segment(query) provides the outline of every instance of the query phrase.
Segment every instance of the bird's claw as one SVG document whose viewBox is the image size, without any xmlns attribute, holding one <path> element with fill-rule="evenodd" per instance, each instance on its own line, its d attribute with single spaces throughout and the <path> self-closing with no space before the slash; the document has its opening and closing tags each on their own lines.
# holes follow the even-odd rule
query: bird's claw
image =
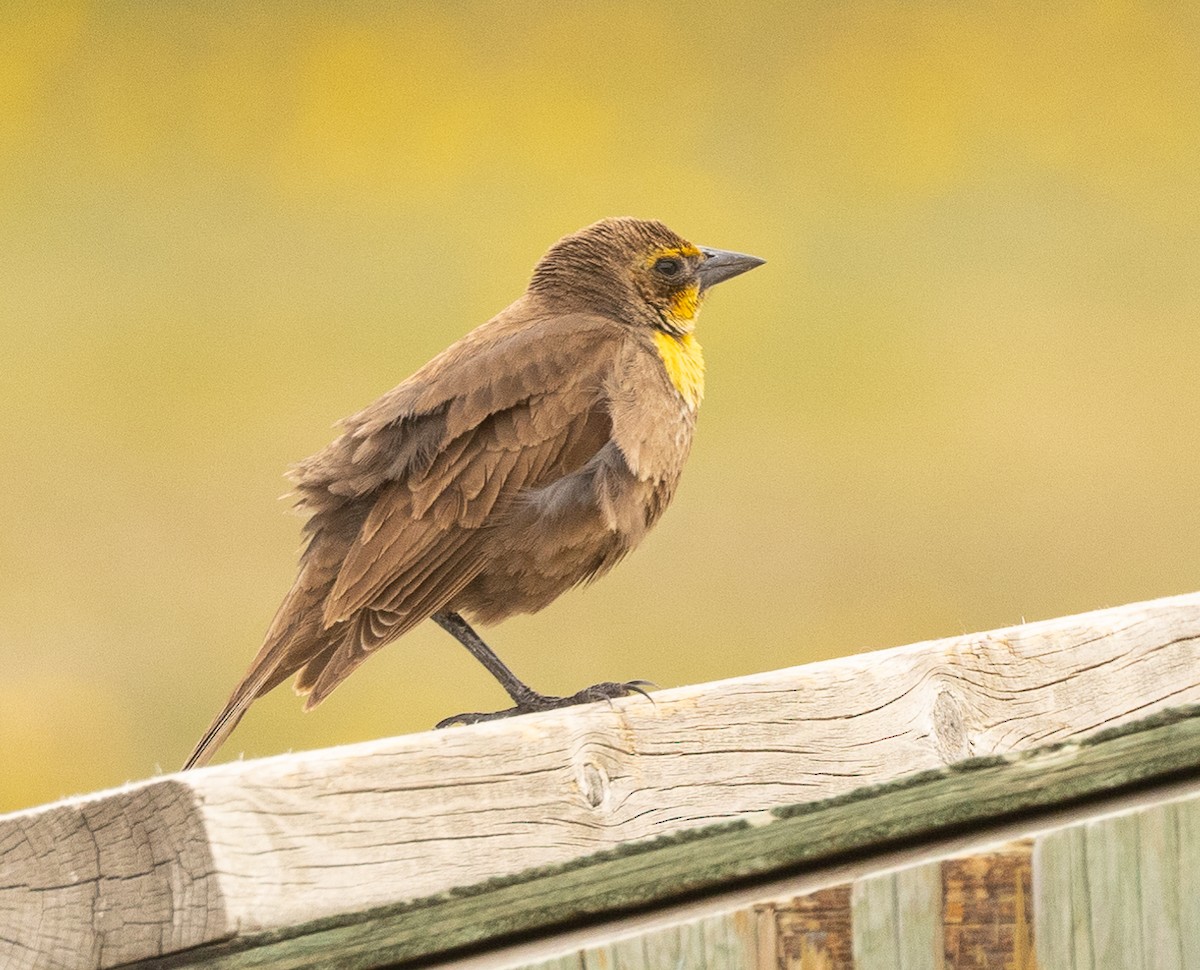
<svg viewBox="0 0 1200 970">
<path fill-rule="evenodd" d="M 434 727 L 435 730 L 447 728 L 458 724 L 467 725 L 518 715 L 527 712 L 520 708 L 515 707 L 495 712 L 485 712 L 463 713 L 445 718 L 436 723 Z"/>
<path fill-rule="evenodd" d="M 645 697 L 653 703 L 653 699 L 644 688 L 658 686 L 652 682 L 644 680 L 634 680 L 626 683 L 607 682 L 594 685 L 577 693 L 567 700 L 574 703 L 587 703 L 602 700 L 611 701 L 616 698 L 638 694 Z"/>
<path fill-rule="evenodd" d="M 559 709 L 577 705 L 612 700 L 621 697 L 638 694 L 655 703 L 645 688 L 658 687 L 652 682 L 640 679 L 623 683 L 605 682 L 593 685 L 567 697 L 562 697 L 532 693 L 513 707 L 494 712 L 475 712 L 458 714 L 441 720 L 435 726 L 436 730 L 459 724 L 468 725 L 506 718 L 522 714 Z"/>
</svg>

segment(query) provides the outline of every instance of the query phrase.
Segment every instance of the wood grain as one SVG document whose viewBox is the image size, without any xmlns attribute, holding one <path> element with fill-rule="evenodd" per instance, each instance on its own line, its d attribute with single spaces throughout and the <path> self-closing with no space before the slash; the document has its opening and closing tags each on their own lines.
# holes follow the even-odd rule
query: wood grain
<svg viewBox="0 0 1200 970">
<path fill-rule="evenodd" d="M 1032 947 L 1032 839 L 1024 840 L 879 874 L 799 896 L 759 903 L 705 919 L 690 919 L 547 960 L 519 965 L 519 970 L 577 970 L 580 966 L 648 970 L 691 968 L 752 970 L 1037 970 Z M 1142 823 L 1163 817 L 1165 813 L 1147 813 Z M 1175 830 L 1170 823 L 1157 826 L 1162 832 Z M 1175 857 L 1167 845 L 1163 857 Z"/>
<path fill-rule="evenodd" d="M 851 887 L 846 885 L 829 888 L 783 902 L 765 903 L 754 908 L 760 928 L 761 967 L 776 970 L 853 970 L 853 942 L 851 928 Z M 767 958 L 767 954 L 774 958 L 773 964 Z"/>
<path fill-rule="evenodd" d="M 655 694 L 654 703 L 638 698 L 484 725 L 209 768 L 0 819 L 0 966 L 100 968 L 240 936 L 285 931 L 326 918 L 345 918 L 541 866 L 558 866 L 603 850 L 791 803 L 814 802 L 975 755 L 1017 752 L 1129 721 L 1169 705 L 1200 700 L 1200 593 Z"/>
<path fill-rule="evenodd" d="M 985 853 L 946 860 L 942 865 L 944 895 L 942 908 L 944 963 L 946 970 L 1034 970 L 1032 901 L 1032 842 L 1028 840 Z"/>
<path fill-rule="evenodd" d="M 852 888 L 853 967 L 857 970 L 941 970 L 942 952 L 942 879 L 940 863 L 929 863 L 855 881 Z"/>
<path fill-rule="evenodd" d="M 760 959 L 752 912 L 746 911 L 728 913 L 684 922 L 658 930 L 617 940 L 548 960 L 522 966 L 521 970 L 677 970 L 774 970 L 775 965 Z"/>
<path fill-rule="evenodd" d="M 112 966 L 157 952 L 172 952 L 206 942 L 225 930 L 227 919 L 220 882 L 191 786 L 167 780 L 16 816 L 20 824 L 0 824 L 0 965 L 8 970 L 48 967 Z"/>
<path fill-rule="evenodd" d="M 1191 798 L 1102 818 L 1043 835 L 1034 842 L 1034 903 L 1038 965 L 1056 970 L 1188 970 L 1199 965 L 1200 913 L 1197 879 L 1200 874 L 1200 798 Z"/>
<path fill-rule="evenodd" d="M 835 865 L 849 852 L 862 853 L 915 844 L 948 831 L 1021 815 L 1035 825 L 1034 809 L 1082 803 L 1149 779 L 1200 778 L 1200 705 L 1101 733 L 1090 739 L 1008 756 L 976 759 L 815 803 L 805 803 L 646 842 L 415 901 L 260 934 L 136 964 L 142 970 L 194 967 L 221 970 L 322 966 L 331 952 L 344 970 L 422 961 L 467 947 L 496 946 L 531 931 L 548 932 L 738 885 Z M 933 953 L 940 958 L 940 939 L 934 939 Z"/>
</svg>

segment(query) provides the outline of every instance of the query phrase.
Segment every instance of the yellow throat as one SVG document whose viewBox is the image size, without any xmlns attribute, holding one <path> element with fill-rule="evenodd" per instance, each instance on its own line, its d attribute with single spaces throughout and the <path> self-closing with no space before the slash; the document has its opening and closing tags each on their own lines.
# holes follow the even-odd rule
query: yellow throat
<svg viewBox="0 0 1200 970">
<path fill-rule="evenodd" d="M 666 312 L 675 332 L 655 331 L 654 338 L 668 377 L 676 390 L 693 411 L 697 408 L 703 398 L 705 369 L 701 346 L 694 336 L 695 319 L 699 312 L 701 299 L 699 283 L 695 283 L 675 293 Z"/>
<path fill-rule="evenodd" d="M 657 330 L 653 336 L 670 382 L 693 411 L 701 402 L 704 390 L 704 363 L 701 346 L 692 332 L 688 332 L 679 337 Z"/>
</svg>

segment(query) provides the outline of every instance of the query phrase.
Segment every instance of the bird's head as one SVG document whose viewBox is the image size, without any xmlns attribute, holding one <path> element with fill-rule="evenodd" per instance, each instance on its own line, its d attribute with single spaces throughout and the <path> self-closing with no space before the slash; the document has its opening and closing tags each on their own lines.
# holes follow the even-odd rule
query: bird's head
<svg viewBox="0 0 1200 970">
<path fill-rule="evenodd" d="M 641 323 L 677 337 L 691 332 L 702 301 L 711 286 L 763 264 L 764 260 L 744 254 L 692 245 L 660 222 L 627 218 L 605 219 L 561 239 L 547 252 L 534 271 L 529 290 L 565 309 L 599 312 L 633 323 Z"/>
</svg>

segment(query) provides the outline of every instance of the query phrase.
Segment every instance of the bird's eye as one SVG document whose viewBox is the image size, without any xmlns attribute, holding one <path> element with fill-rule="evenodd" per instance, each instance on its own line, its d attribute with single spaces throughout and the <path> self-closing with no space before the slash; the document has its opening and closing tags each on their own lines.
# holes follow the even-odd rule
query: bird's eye
<svg viewBox="0 0 1200 970">
<path fill-rule="evenodd" d="M 654 270 L 659 274 L 666 277 L 674 277 L 682 270 L 682 263 L 677 259 L 668 257 L 658 258 L 654 264 Z"/>
</svg>

